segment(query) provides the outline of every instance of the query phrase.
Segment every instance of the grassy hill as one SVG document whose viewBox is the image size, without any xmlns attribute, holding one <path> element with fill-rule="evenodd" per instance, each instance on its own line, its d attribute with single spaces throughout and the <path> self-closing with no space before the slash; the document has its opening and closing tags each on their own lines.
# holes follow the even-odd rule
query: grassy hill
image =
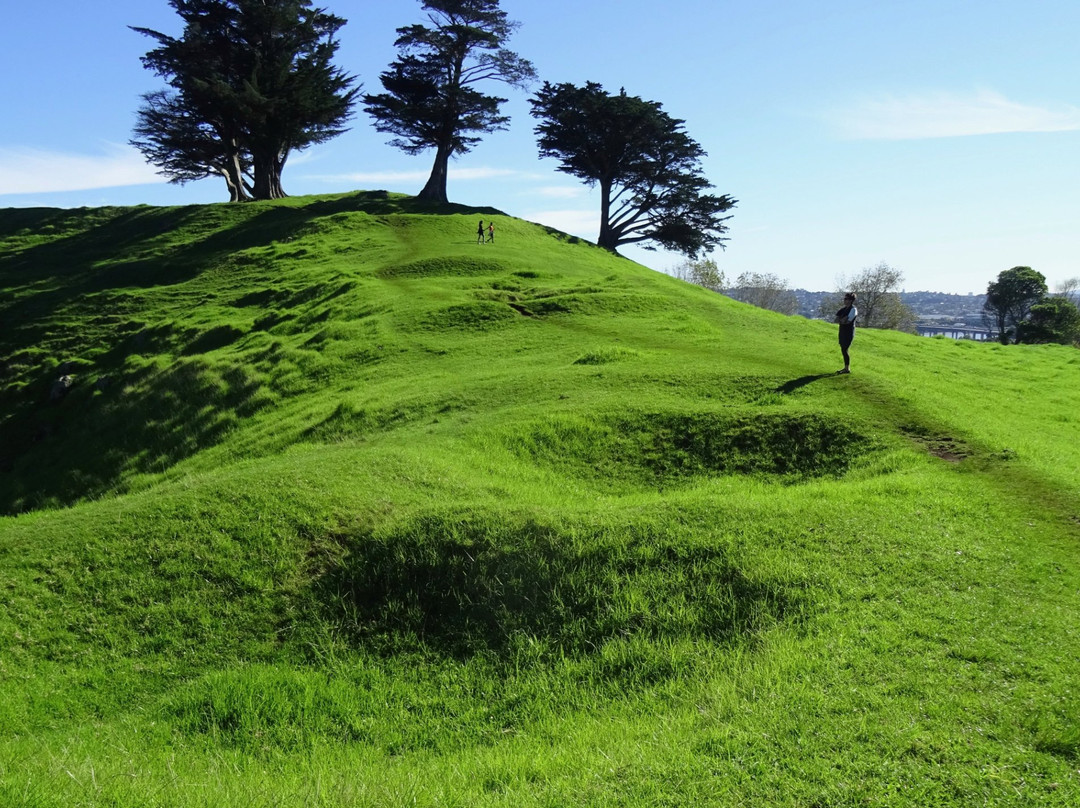
<svg viewBox="0 0 1080 808">
<path fill-rule="evenodd" d="M 1080 519 L 1080 352 L 1059 346 L 998 346 L 860 330 L 853 348 L 853 375 L 840 377 L 834 327 L 754 309 L 649 270 L 560 233 L 485 209 L 426 209 L 411 198 L 365 193 L 243 205 L 0 211 L 0 805 L 24 806 L 567 806 L 572 805 L 1073 806 L 1080 802 Z M 496 221 L 496 244 L 475 245 L 476 219 Z"/>
</svg>

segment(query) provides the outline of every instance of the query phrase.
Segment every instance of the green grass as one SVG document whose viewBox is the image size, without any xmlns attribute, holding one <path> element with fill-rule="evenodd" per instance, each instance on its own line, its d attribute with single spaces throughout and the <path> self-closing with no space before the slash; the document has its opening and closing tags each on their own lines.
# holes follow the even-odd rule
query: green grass
<svg viewBox="0 0 1080 808">
<path fill-rule="evenodd" d="M 367 193 L 232 206 L 0 211 L 0 804 L 17 806 L 758 805 L 799 806 L 1071 806 L 1080 802 L 1080 674 L 1072 650 L 1080 639 L 1080 440 L 1080 352 L 1060 347 L 980 345 L 861 330 L 853 348 L 853 375 L 840 377 L 834 326 L 755 310 L 498 211 L 425 207 L 409 197 Z M 497 218 L 498 243 L 475 245 L 475 218 Z M 71 377 L 66 397 L 51 397 L 60 375 Z"/>
</svg>

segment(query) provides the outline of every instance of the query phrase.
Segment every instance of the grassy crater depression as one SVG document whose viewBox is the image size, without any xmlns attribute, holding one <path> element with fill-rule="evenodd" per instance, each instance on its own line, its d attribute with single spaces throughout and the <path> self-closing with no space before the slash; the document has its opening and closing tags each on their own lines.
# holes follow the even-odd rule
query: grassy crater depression
<svg viewBox="0 0 1080 808">
<path fill-rule="evenodd" d="M 852 464 L 866 461 L 872 442 L 838 419 L 822 414 L 760 411 L 755 413 L 708 413 L 648 412 L 589 417 L 553 418 L 526 429 L 520 437 L 508 440 L 513 450 L 538 465 L 548 466 L 560 473 L 594 480 L 599 485 L 610 485 L 617 480 L 659 487 L 692 483 L 702 478 L 720 475 L 746 475 L 759 479 L 791 483 L 821 477 L 841 477 Z"/>
</svg>

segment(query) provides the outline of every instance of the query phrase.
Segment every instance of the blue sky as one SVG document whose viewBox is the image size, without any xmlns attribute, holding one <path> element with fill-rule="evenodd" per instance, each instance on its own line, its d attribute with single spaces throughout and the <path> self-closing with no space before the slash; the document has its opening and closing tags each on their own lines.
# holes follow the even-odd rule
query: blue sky
<svg viewBox="0 0 1080 808">
<path fill-rule="evenodd" d="M 742 272 L 773 272 L 794 287 L 833 290 L 839 278 L 884 261 L 904 272 L 906 289 L 980 293 L 1003 269 L 1028 264 L 1046 275 L 1051 286 L 1080 273 L 1080 3 L 1073 0 L 779 0 L 637 2 L 633 0 L 503 0 L 502 6 L 521 26 L 510 45 L 536 65 L 542 81 L 596 82 L 661 103 L 708 152 L 704 169 L 718 191 L 738 198 L 726 250 L 713 255 L 730 279 Z M 140 94 L 164 85 L 138 62 L 152 42 L 126 28 L 131 24 L 179 34 L 178 20 L 164 0 L 47 0 L 39 3 L 5 3 L 0 46 L 0 207 L 204 203 L 228 198 L 220 179 L 179 186 L 165 184 L 128 145 Z M 487 205 L 594 240 L 598 229 L 597 195 L 538 156 L 526 93 L 497 86 L 491 90 L 510 95 L 511 131 L 493 134 L 451 166 L 449 196 L 456 203 Z M 415 194 L 426 180 L 432 155 L 409 157 L 389 147 L 360 108 L 347 135 L 292 157 L 283 176 L 286 192 L 300 194 L 381 188 Z M 379 91 L 378 75 L 394 57 L 395 28 L 421 20 L 417 0 L 324 0 L 318 4 L 346 18 L 337 62 L 372 91 Z M 627 248 L 625 255 L 666 272 L 682 259 L 675 255 Z"/>
</svg>

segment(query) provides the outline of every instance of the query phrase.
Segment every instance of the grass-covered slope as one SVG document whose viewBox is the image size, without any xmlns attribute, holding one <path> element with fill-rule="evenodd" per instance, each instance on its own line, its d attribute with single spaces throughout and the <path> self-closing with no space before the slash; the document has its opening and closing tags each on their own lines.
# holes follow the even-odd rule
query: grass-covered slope
<svg viewBox="0 0 1080 808">
<path fill-rule="evenodd" d="M 1080 352 L 1066 348 L 983 345 L 860 330 L 851 376 L 838 376 L 834 327 L 748 308 L 546 229 L 487 210 L 425 210 L 408 197 L 360 194 L 238 206 L 0 211 L 0 669 L 0 805 L 472 805 L 1074 805 L 1080 802 L 1080 554 Z M 475 244 L 476 219 L 495 219 L 496 244 Z"/>
</svg>

